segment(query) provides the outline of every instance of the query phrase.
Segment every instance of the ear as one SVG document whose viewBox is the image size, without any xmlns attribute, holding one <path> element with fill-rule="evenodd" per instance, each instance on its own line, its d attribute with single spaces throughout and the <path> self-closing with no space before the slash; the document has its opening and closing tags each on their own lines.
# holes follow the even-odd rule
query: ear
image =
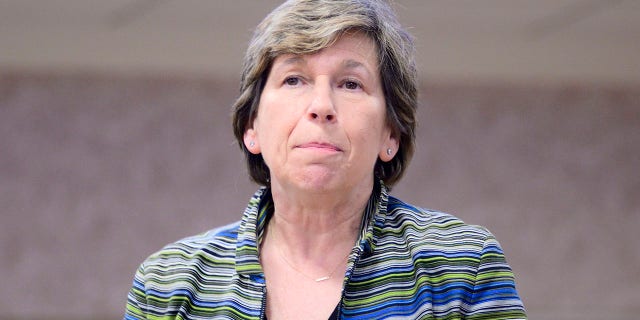
<svg viewBox="0 0 640 320">
<path fill-rule="evenodd" d="M 399 143 L 397 139 L 393 135 L 389 134 L 384 140 L 381 145 L 381 149 L 379 153 L 379 158 L 384 162 L 388 162 L 392 160 L 397 153 L 399 149 Z"/>
<path fill-rule="evenodd" d="M 257 135 L 257 133 L 254 128 L 250 128 L 245 131 L 243 138 L 243 141 L 246 149 L 251 153 L 254 154 L 259 154 L 262 152 L 261 151 Z"/>
</svg>

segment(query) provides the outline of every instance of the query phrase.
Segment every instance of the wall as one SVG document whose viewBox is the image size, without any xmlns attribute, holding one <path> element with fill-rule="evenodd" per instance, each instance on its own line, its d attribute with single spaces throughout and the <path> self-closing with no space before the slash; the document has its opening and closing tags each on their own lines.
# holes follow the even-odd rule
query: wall
<svg viewBox="0 0 640 320">
<path fill-rule="evenodd" d="M 236 220 L 256 187 L 248 181 L 240 153 L 231 134 L 229 115 L 238 84 L 216 79 L 156 75 L 138 76 L 42 73 L 11 72 L 0 74 L 0 270 L 3 277 L 0 291 L 1 318 L 120 319 L 133 274 L 141 260 L 168 242 Z M 518 287 L 532 319 L 630 319 L 640 312 L 640 254 L 636 229 L 640 228 L 640 87 L 632 86 L 484 83 L 426 83 L 421 91 L 417 153 L 406 176 L 391 193 L 418 205 L 454 213 L 468 222 L 487 226 L 500 240 L 517 277 Z"/>
</svg>

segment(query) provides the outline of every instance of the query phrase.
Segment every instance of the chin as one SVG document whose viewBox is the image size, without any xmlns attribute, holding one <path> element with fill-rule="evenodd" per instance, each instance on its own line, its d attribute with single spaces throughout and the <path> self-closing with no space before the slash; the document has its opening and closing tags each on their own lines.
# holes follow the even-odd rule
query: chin
<svg viewBox="0 0 640 320">
<path fill-rule="evenodd" d="M 311 172 L 307 171 L 300 175 L 295 183 L 300 189 L 312 191 L 317 192 L 323 192 L 344 188 L 346 183 L 335 171 L 311 170 Z"/>
</svg>

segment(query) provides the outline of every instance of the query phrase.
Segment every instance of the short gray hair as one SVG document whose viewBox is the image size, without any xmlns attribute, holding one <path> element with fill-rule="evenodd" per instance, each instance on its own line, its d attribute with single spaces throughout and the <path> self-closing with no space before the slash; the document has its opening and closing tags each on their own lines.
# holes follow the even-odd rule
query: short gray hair
<svg viewBox="0 0 640 320">
<path fill-rule="evenodd" d="M 350 31 L 363 32 L 377 44 L 380 74 L 386 102 L 386 120 L 399 144 L 399 150 L 391 161 L 385 163 L 378 158 L 374 171 L 376 177 L 383 180 L 387 186 L 392 187 L 402 176 L 414 154 L 417 98 L 417 78 L 415 64 L 413 39 L 400 25 L 394 12 L 388 2 L 381 0 L 291 0 L 285 2 L 270 13 L 257 27 L 245 55 L 241 83 L 240 95 L 233 105 L 233 126 L 235 137 L 246 158 L 251 179 L 260 185 L 268 185 L 270 177 L 269 170 L 260 154 L 252 154 L 246 148 L 243 142 L 243 137 L 246 130 L 251 128 L 257 113 L 260 97 L 274 59 L 283 54 L 311 54 L 330 46 L 344 33 Z"/>
</svg>

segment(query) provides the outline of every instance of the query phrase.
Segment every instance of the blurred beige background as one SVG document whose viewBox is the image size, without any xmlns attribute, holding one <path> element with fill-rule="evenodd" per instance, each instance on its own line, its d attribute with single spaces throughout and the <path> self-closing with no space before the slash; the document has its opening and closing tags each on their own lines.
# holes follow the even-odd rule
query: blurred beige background
<svg viewBox="0 0 640 320">
<path fill-rule="evenodd" d="M 97 1 L 77 0 L 0 0 L 0 273 L 0 319 L 121 319 L 128 290 L 137 265 L 148 255 L 171 241 L 237 220 L 256 186 L 249 183 L 240 152 L 232 137 L 229 113 L 238 88 L 241 57 L 255 24 L 280 1 L 126 0 Z M 416 37 L 421 84 L 418 149 L 407 175 L 391 193 L 415 204 L 456 214 L 467 222 L 487 226 L 501 242 L 517 278 L 518 287 L 531 319 L 635 319 L 640 312 L 640 171 L 640 41 L 640 2 L 633 0 L 450 0 L 444 1 L 397 0 L 396 7 L 402 21 Z"/>
</svg>

